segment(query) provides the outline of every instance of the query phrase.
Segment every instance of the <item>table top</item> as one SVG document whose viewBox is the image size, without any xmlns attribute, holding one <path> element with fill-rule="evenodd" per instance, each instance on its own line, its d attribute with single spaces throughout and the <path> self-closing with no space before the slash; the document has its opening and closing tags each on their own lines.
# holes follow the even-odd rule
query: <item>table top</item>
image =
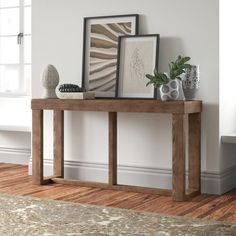
<svg viewBox="0 0 236 236">
<path fill-rule="evenodd" d="M 31 99 L 31 108 L 34 110 L 60 110 L 83 111 L 89 111 L 112 112 L 134 112 L 157 113 L 198 113 L 202 111 L 202 101 L 198 100 L 186 101 L 164 101 L 152 99 L 93 99 L 89 100 L 69 99 Z"/>
</svg>

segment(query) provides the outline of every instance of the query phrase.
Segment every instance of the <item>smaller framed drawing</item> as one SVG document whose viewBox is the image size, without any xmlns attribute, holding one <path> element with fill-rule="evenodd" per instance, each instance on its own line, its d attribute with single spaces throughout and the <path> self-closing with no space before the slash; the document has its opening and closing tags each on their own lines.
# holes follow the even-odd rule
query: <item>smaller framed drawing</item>
<svg viewBox="0 0 236 236">
<path fill-rule="evenodd" d="M 121 98 L 155 98 L 155 90 L 153 86 L 145 86 L 149 80 L 144 76 L 147 74 L 152 74 L 154 69 L 154 68 L 158 68 L 159 46 L 159 34 L 151 34 L 147 35 L 127 36 L 119 36 L 118 58 L 117 79 L 118 81 L 116 91 L 116 97 Z"/>
</svg>

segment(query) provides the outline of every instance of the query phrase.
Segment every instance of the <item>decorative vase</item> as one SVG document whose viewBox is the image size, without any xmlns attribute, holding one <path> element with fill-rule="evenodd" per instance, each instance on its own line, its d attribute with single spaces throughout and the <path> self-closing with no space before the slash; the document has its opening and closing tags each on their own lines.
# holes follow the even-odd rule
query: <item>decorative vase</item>
<svg viewBox="0 0 236 236">
<path fill-rule="evenodd" d="M 196 94 L 199 88 L 200 81 L 199 72 L 199 65 L 191 65 L 191 67 L 185 70 L 187 71 L 181 76 L 183 85 L 183 89 L 185 96 L 186 99 L 188 100 L 192 100 L 196 99 Z"/>
<path fill-rule="evenodd" d="M 182 87 L 182 81 L 178 79 L 169 79 L 169 81 L 165 84 L 161 85 L 159 89 L 160 93 L 160 96 L 162 101 L 175 100 L 185 100 L 185 99 Z"/>
<path fill-rule="evenodd" d="M 44 89 L 42 97 L 45 98 L 57 98 L 57 96 L 55 90 L 57 86 L 59 83 L 59 75 L 57 69 L 52 65 L 47 65 L 45 69 L 43 70 L 42 77 L 42 84 Z"/>
</svg>

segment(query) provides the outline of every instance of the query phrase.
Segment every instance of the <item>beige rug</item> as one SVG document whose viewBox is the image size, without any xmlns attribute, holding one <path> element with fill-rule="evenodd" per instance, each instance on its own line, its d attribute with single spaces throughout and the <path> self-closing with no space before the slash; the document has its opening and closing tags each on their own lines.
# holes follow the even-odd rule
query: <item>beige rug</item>
<svg viewBox="0 0 236 236">
<path fill-rule="evenodd" d="M 77 235 L 92 235 L 96 236 L 105 235 L 134 235 L 177 236 L 181 235 L 198 236 L 227 236 L 236 235 L 236 225 L 224 224 L 220 222 L 205 221 L 201 220 L 181 217 L 174 217 L 148 213 L 143 213 L 134 211 L 95 206 L 70 203 L 61 201 L 45 200 L 26 197 L 13 196 L 0 194 L 0 235 L 3 236 L 28 236 L 40 235 L 44 236 L 57 235 L 64 236 L 68 235 L 72 236 Z"/>
</svg>

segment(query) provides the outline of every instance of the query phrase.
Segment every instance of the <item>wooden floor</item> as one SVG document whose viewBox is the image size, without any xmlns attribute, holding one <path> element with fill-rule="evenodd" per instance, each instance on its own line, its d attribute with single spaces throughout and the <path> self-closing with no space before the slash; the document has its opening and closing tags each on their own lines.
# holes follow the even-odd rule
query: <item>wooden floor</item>
<svg viewBox="0 0 236 236">
<path fill-rule="evenodd" d="M 160 213 L 172 215 L 196 217 L 204 219 L 225 221 L 232 223 L 236 223 L 236 189 L 222 196 L 208 195 L 204 194 L 194 198 L 190 201 L 186 202 L 173 202 L 171 197 L 167 197 L 149 194 L 144 194 L 131 192 L 104 190 L 97 188 L 82 187 L 56 184 L 41 186 L 36 186 L 31 183 L 31 176 L 28 176 L 27 166 L 8 164 L 0 164 L 0 192 L 16 195 L 28 196 L 74 202 L 108 206 L 135 210 Z"/>
</svg>

